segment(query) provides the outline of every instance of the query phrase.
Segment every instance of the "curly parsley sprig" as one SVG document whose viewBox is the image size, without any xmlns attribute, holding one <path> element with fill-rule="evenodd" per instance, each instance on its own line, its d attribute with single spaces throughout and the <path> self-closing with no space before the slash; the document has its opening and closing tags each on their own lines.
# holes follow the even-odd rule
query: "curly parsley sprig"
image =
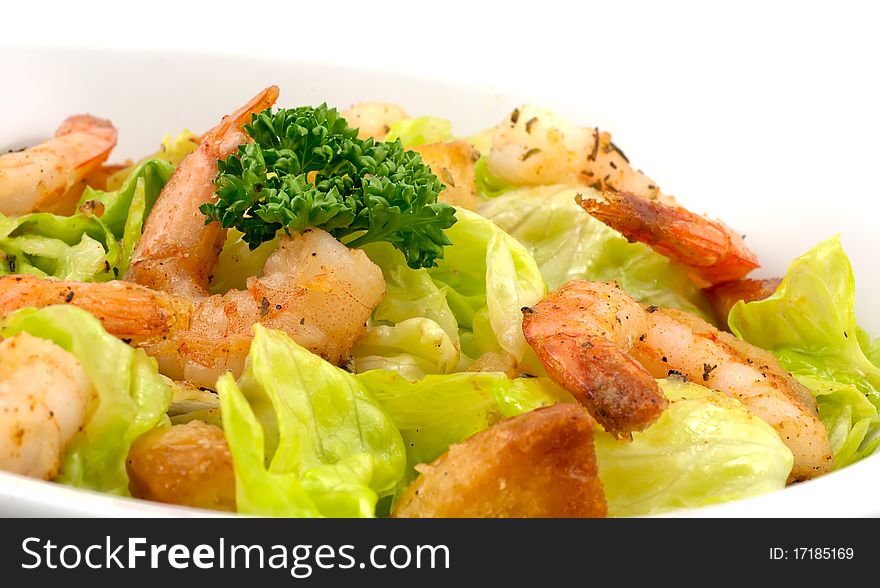
<svg viewBox="0 0 880 588">
<path fill-rule="evenodd" d="M 436 201 L 443 186 L 417 153 L 405 150 L 400 141 L 382 142 L 358 139 L 356 129 L 352 129 L 336 110 L 323 105 L 279 110 L 273 114 L 270 109 L 253 115 L 251 124 L 243 126 L 254 142 L 240 145 L 236 153 L 218 162 L 219 174 L 215 180 L 217 200 L 199 207 L 209 223 L 216 220 L 225 228 L 238 228 L 251 249 L 275 237 L 278 231 L 300 232 L 309 227 L 322 228 L 350 247 L 358 247 L 377 241 L 389 242 L 403 253 L 409 266 L 414 268 L 434 266 L 443 256 L 443 246 L 451 244 L 444 231 L 456 222 L 453 206 Z"/>
</svg>

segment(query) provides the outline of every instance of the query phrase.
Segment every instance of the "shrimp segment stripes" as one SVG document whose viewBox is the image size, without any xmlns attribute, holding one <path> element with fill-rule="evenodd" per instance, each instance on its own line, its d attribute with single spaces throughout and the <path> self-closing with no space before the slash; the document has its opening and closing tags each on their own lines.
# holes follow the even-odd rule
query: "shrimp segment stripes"
<svg viewBox="0 0 880 588">
<path fill-rule="evenodd" d="M 570 391 L 575 397 L 607 431 L 621 437 L 643 429 L 655 421 L 669 403 L 651 374 L 629 354 L 636 337 L 646 329 L 647 318 L 639 303 L 623 294 L 615 286 L 574 280 L 553 292 L 532 308 L 523 308 L 523 327 L 524 335 L 552 379 Z"/>
<path fill-rule="evenodd" d="M 831 447 L 826 429 L 818 417 L 816 403 L 809 391 L 786 372 L 772 355 L 714 327 L 696 316 L 677 310 L 643 306 L 615 285 L 578 280 L 566 284 L 536 305 L 524 320 L 524 333 L 552 378 L 567 389 L 591 411 L 600 423 L 618 434 L 646 426 L 644 415 L 651 415 L 645 372 L 656 378 L 667 377 L 672 372 L 741 401 L 750 411 L 773 427 L 794 456 L 794 465 L 788 481 L 806 480 L 830 471 L 832 463 Z M 569 338 L 592 345 L 591 351 L 607 354 L 600 370 L 582 362 L 583 355 L 571 353 L 571 347 L 558 343 Z M 608 419 L 602 412 L 608 408 L 619 409 L 616 419 Z M 560 345 L 568 354 L 557 351 Z M 597 399 L 605 402 L 597 407 Z M 632 365 L 637 361 L 641 370 Z"/>
<path fill-rule="evenodd" d="M 18 215 L 36 211 L 44 211 L 68 214 L 72 212 L 86 176 L 99 167 L 106 160 L 117 141 L 117 132 L 110 122 L 88 115 L 74 115 L 65 120 L 57 130 L 54 138 L 24 150 L 0 155 L 0 213 L 7 215 Z"/>
</svg>

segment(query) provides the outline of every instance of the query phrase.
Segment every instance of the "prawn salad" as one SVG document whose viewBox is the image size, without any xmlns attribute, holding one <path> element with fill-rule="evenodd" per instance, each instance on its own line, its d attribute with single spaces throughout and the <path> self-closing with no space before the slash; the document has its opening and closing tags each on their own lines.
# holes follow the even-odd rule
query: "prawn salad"
<svg viewBox="0 0 880 588">
<path fill-rule="evenodd" d="M 97 491 L 192 507 L 288 517 L 587 517 L 647 515 L 753 496 L 829 473 L 871 455 L 880 445 L 880 345 L 856 324 L 853 273 L 838 238 L 829 238 L 793 261 L 785 276 L 761 281 L 747 277 L 760 263 L 735 230 L 686 209 L 631 163 L 607 131 L 572 125 L 540 107 L 520 106 L 482 134 L 457 138 L 448 120 L 409 116 L 399 105 L 364 102 L 341 112 L 326 105 L 274 108 L 279 90 L 268 87 L 199 137 L 186 130 L 137 163 L 108 164 L 118 133 L 110 122 L 87 114 L 66 119 L 51 140 L 0 157 L 0 469 Z"/>
</svg>

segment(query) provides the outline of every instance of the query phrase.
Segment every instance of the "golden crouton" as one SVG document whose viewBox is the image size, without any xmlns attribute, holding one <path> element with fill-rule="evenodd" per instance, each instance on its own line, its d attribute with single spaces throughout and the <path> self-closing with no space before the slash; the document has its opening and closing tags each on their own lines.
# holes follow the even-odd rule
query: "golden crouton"
<svg viewBox="0 0 880 588">
<path fill-rule="evenodd" d="M 394 517 L 451 517 L 460 518 L 495 517 L 602 517 L 606 515 L 606 504 L 603 489 L 598 476 L 593 440 L 594 421 L 581 406 L 573 404 L 557 404 L 502 421 L 459 444 L 453 446 L 431 464 L 420 467 L 421 476 L 413 482 L 397 505 Z"/>
<path fill-rule="evenodd" d="M 153 429 L 137 439 L 130 449 L 127 462 L 130 492 L 136 497 L 170 504 L 229 511 L 235 511 L 235 479 L 232 458 L 223 430 L 218 427 L 195 420 L 186 424 Z"/>
<path fill-rule="evenodd" d="M 420 154 L 422 158 L 444 185 L 445 189 L 439 194 L 439 201 L 476 211 L 477 197 L 474 165 L 480 155 L 467 141 L 453 141 L 455 142 L 426 144 L 411 148 Z"/>
</svg>

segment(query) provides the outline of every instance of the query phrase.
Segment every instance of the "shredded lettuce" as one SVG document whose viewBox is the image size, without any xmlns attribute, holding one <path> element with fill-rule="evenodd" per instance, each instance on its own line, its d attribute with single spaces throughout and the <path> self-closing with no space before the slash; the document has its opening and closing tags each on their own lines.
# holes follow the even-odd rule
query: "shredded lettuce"
<svg viewBox="0 0 880 588">
<path fill-rule="evenodd" d="M 793 464 L 793 456 L 773 428 L 755 416 L 740 402 L 721 393 L 694 384 L 671 380 L 659 380 L 662 390 L 670 400 L 670 405 L 650 427 L 634 434 L 631 442 L 621 441 L 604 432 L 597 432 L 595 439 L 597 458 L 610 516 L 641 516 L 682 508 L 693 508 L 783 489 Z"/>
<path fill-rule="evenodd" d="M 384 140 L 390 142 L 399 138 L 406 147 L 414 147 L 419 145 L 451 141 L 455 139 L 452 133 L 452 124 L 447 120 L 431 116 L 423 116 L 404 119 L 391 124 L 390 129 Z"/>
<path fill-rule="evenodd" d="M 165 414 L 172 396 L 170 387 L 157 370 L 156 363 L 141 350 L 135 350 L 105 331 L 98 320 L 89 313 L 74 306 L 64 305 L 38 309 L 26 308 L 8 315 L 0 324 L 0 337 L 10 337 L 21 332 L 50 340 L 75 356 L 88 374 L 97 392 L 97 398 L 89 412 L 84 427 L 68 444 L 57 481 L 68 485 L 121 495 L 128 495 L 128 479 L 125 462 L 131 444 L 137 437 L 161 423 L 168 422 Z"/>
<path fill-rule="evenodd" d="M 549 288 L 554 289 L 573 279 L 604 281 L 616 280 L 624 290 L 645 304 L 676 308 L 690 312 L 714 323 L 715 319 L 710 306 L 702 293 L 694 284 L 684 268 L 640 243 L 631 243 L 623 236 L 586 213 L 574 200 L 575 194 L 592 192 L 588 187 L 542 186 L 517 189 L 480 205 L 480 213 L 525 245 L 533 255 Z"/>
<path fill-rule="evenodd" d="M 255 334 L 242 376 L 237 383 L 229 373 L 221 377 L 217 384 L 224 427 L 235 465 L 237 506 L 241 513 L 295 517 L 374 517 L 377 498 L 390 494 L 404 473 L 406 460 L 403 442 L 398 431 L 388 416 L 354 376 L 328 363 L 295 343 L 286 334 L 255 325 Z"/>
<path fill-rule="evenodd" d="M 173 171 L 171 164 L 158 160 L 148 160 L 135 167 L 117 191 L 100 191 L 86 188 L 78 205 L 78 212 L 70 216 L 62 216 L 50 213 L 34 213 L 12 218 L 0 215 L 0 251 L 3 255 L 0 273 L 25 273 L 68 280 L 94 282 L 114 279 L 124 274 L 128 267 L 134 247 L 141 234 L 144 219 Z"/>
<path fill-rule="evenodd" d="M 358 381 L 367 388 L 380 403 L 399 429 L 405 444 L 407 456 L 407 469 L 394 495 L 399 496 L 418 475 L 414 468 L 421 463 L 430 463 L 447 450 L 450 444 L 458 443 L 487 428 L 505 416 L 512 416 L 561 401 L 573 401 L 569 395 L 546 378 L 510 379 L 502 373 L 482 372 L 465 372 L 447 375 L 430 375 L 415 383 L 394 372 L 376 370 L 357 375 Z"/>
<path fill-rule="evenodd" d="M 876 357 L 876 349 L 857 325 L 855 317 L 855 283 L 850 263 L 838 238 L 833 236 L 793 261 L 782 283 L 773 295 L 764 300 L 747 303 L 740 301 L 732 308 L 728 320 L 731 329 L 738 337 L 772 352 L 784 368 L 793 374 L 812 391 L 817 400 L 820 417 L 829 432 L 834 458 L 834 468 L 840 468 L 875 452 L 880 444 L 880 368 L 869 356 Z"/>
</svg>

